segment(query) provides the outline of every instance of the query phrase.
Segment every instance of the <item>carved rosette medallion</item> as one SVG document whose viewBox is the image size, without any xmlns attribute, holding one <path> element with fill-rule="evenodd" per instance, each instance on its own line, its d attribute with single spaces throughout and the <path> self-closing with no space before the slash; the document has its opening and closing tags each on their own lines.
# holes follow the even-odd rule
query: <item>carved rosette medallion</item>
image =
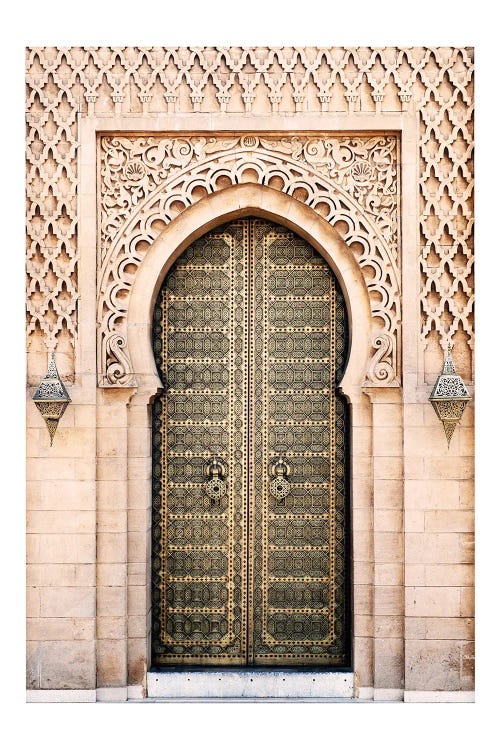
<svg viewBox="0 0 500 750">
<path fill-rule="evenodd" d="M 399 385 L 400 297 L 398 139 L 394 136 L 330 136 L 322 139 L 304 136 L 269 137 L 248 134 L 243 136 L 178 138 L 157 136 L 120 137 L 108 136 L 101 138 L 100 171 L 100 235 L 98 296 L 97 305 L 99 386 L 126 387 L 136 384 L 128 352 L 126 326 L 129 297 L 136 271 L 156 238 L 177 215 L 201 198 L 218 190 L 250 180 L 281 191 L 310 206 L 336 229 L 350 248 L 364 276 L 371 302 L 373 326 L 371 358 L 366 376 L 369 385 Z"/>
</svg>

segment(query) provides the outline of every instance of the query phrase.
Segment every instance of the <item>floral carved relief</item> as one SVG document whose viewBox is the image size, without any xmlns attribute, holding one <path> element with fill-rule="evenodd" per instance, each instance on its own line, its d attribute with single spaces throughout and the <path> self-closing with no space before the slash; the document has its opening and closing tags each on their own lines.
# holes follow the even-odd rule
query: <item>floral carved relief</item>
<svg viewBox="0 0 500 750">
<path fill-rule="evenodd" d="M 127 349 L 126 319 L 130 292 L 136 271 L 154 240 L 179 213 L 205 195 L 250 180 L 281 191 L 309 205 L 338 231 L 353 253 L 364 275 L 371 301 L 373 326 L 372 354 L 366 382 L 387 385 L 400 383 L 398 373 L 400 306 L 400 279 L 398 246 L 399 188 L 398 142 L 395 136 L 351 136 L 317 139 L 308 137 L 264 138 L 257 135 L 244 135 L 228 138 L 102 137 L 101 143 L 100 183 L 101 231 L 98 307 L 100 385 L 129 386 L 135 382 Z"/>
</svg>

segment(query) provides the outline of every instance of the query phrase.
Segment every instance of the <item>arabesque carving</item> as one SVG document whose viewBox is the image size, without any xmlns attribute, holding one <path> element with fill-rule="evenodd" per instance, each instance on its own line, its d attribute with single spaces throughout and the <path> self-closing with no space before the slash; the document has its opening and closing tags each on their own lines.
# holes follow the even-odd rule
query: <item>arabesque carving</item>
<svg viewBox="0 0 500 750">
<path fill-rule="evenodd" d="M 101 239 L 97 314 L 100 339 L 98 367 L 101 385 L 128 386 L 135 382 L 131 372 L 126 340 L 126 321 L 129 294 L 135 274 L 150 245 L 174 217 L 204 195 L 249 180 L 278 189 L 309 205 L 337 229 L 353 252 L 365 277 L 372 305 L 373 333 L 373 361 L 366 376 L 370 384 L 397 384 L 400 310 L 400 278 L 398 251 L 399 182 L 398 175 L 398 140 L 393 136 L 352 136 L 317 139 L 308 137 L 272 138 L 246 134 L 229 138 L 120 137 L 106 136 L 101 139 L 100 201 L 101 209 Z"/>
<path fill-rule="evenodd" d="M 48 349 L 56 349 L 62 333 L 74 343 L 77 330 L 77 222 L 76 209 L 78 117 L 194 112 L 235 113 L 317 113 L 320 128 L 322 114 L 355 113 L 414 112 L 420 126 L 419 154 L 420 228 L 422 282 L 420 292 L 422 353 L 435 339 L 445 353 L 450 342 L 469 359 L 472 373 L 473 319 L 472 151 L 473 147 L 473 51 L 469 48 L 398 48 L 236 47 L 188 48 L 114 47 L 28 48 L 26 54 L 27 85 L 27 123 L 28 335 L 42 331 Z M 384 341 L 379 351 L 390 344 Z"/>
<path fill-rule="evenodd" d="M 473 255 L 474 251 L 473 222 L 473 114 L 472 63 L 464 51 L 454 50 L 447 66 L 439 65 L 432 55 L 420 74 L 423 86 L 419 112 L 421 165 L 420 172 L 420 262 L 422 283 L 420 296 L 422 339 L 427 347 L 433 334 L 437 337 L 445 355 L 451 345 L 455 354 L 459 354 L 464 373 L 468 372 L 468 380 L 473 380 L 473 345 L 474 341 L 473 314 Z M 433 382 L 434 374 L 426 373 L 428 382 Z"/>
</svg>

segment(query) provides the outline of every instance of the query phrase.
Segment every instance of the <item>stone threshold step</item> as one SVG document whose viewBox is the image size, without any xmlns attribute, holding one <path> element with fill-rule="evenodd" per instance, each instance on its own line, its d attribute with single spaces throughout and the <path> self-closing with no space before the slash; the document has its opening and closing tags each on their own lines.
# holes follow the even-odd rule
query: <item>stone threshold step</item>
<svg viewBox="0 0 500 750">
<path fill-rule="evenodd" d="M 302 699 L 335 698 L 352 699 L 354 695 L 354 676 L 353 672 L 291 670 L 268 670 L 233 669 L 229 670 L 190 670 L 147 672 L 147 691 L 148 699 L 154 698 L 179 699 L 186 698 L 197 699 L 238 698 L 242 699 L 251 698 L 297 698 Z"/>
</svg>

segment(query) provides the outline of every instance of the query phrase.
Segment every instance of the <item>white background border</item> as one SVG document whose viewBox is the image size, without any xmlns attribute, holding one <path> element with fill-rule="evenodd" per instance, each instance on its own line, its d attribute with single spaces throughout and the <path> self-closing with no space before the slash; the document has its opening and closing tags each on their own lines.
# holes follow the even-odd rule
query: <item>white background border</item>
<svg viewBox="0 0 500 750">
<path fill-rule="evenodd" d="M 2 569 L 4 586 L 2 613 L 2 684 L 3 734 L 9 744 L 36 744 L 37 748 L 103 748 L 111 744 L 116 748 L 171 747 L 178 741 L 185 748 L 295 748 L 345 746 L 352 748 L 452 748 L 488 747 L 497 731 L 485 739 L 495 720 L 499 673 L 498 622 L 498 547 L 500 494 L 495 469 L 498 465 L 496 429 L 499 418 L 496 382 L 498 378 L 498 327 L 491 302 L 499 298 L 498 185 L 499 171 L 498 134 L 498 25 L 493 3 L 428 0 L 416 2 L 358 0 L 354 3 L 318 0 L 313 3 L 256 0 L 238 5 L 236 1 L 199 0 L 137 2 L 110 0 L 75 2 L 68 0 L 28 0 L 3 6 L 1 57 L 2 83 L 2 253 L 7 264 L 1 296 L 3 373 L 1 455 L 7 458 L 2 483 Z M 129 705 L 89 708 L 80 704 L 24 704 L 24 397 L 25 393 L 24 310 L 24 46 L 59 46 L 84 45 L 208 45 L 212 44 L 346 46 L 476 46 L 476 206 L 479 303 L 477 311 L 477 465 L 478 659 L 476 705 L 400 705 L 289 704 L 160 704 L 138 710 Z"/>
</svg>

